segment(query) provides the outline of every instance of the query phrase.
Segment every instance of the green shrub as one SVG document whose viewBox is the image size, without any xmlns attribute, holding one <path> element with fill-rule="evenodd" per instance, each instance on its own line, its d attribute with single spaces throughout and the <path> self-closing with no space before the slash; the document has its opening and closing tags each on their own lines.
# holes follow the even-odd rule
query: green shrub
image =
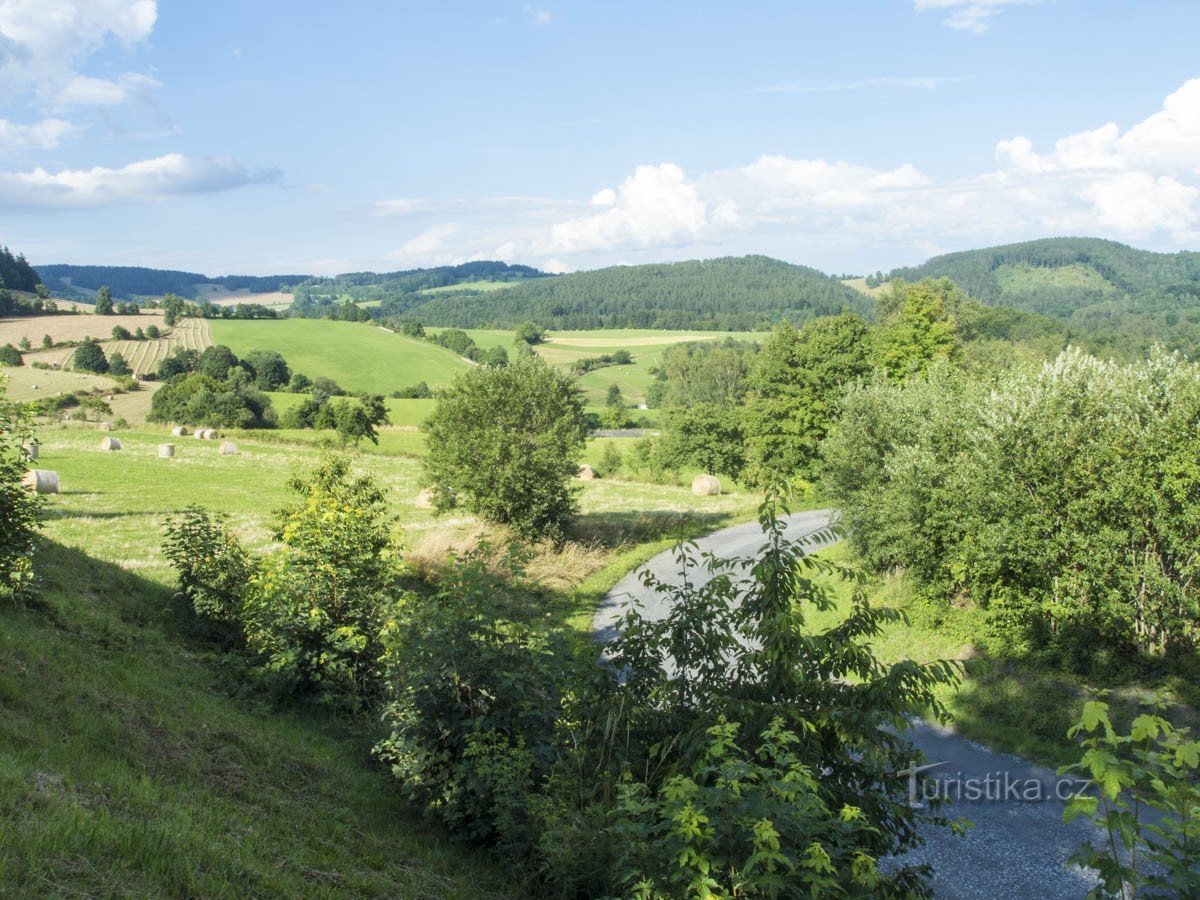
<svg viewBox="0 0 1200 900">
<path fill-rule="evenodd" d="M 388 626 L 385 639 L 389 700 L 383 716 L 392 733 L 375 748 L 378 756 L 390 765 L 408 797 L 454 832 L 476 840 L 494 841 L 526 856 L 531 853 L 531 799 L 553 761 L 556 718 L 564 685 L 565 640 L 548 628 L 544 614 L 521 585 L 519 572 L 511 558 L 505 577 L 492 573 L 484 559 L 488 548 L 481 548 L 481 554 L 450 562 L 438 576 L 432 594 L 408 598 Z"/>
<path fill-rule="evenodd" d="M 440 396 L 436 409 L 424 425 L 429 438 L 425 467 L 429 482 L 437 488 L 438 508 L 448 508 L 450 492 L 468 509 L 488 521 L 510 526 L 526 537 L 558 539 L 577 509 L 572 479 L 578 468 L 586 435 L 579 393 L 572 380 L 538 358 L 525 358 L 503 368 L 476 367 L 460 376 Z"/>
<path fill-rule="evenodd" d="M 10 343 L 0 346 L 0 365 L 16 367 L 22 366 L 24 362 L 22 354 L 16 347 Z"/>
<path fill-rule="evenodd" d="M 250 558 L 222 516 L 212 514 L 197 505 L 190 505 L 177 515 L 165 520 L 163 553 L 177 571 L 179 593 L 198 617 L 235 631 L 240 629 L 242 597 L 253 568 Z"/>
<path fill-rule="evenodd" d="M 379 693 L 383 628 L 398 600 L 398 555 L 391 539 L 391 521 L 386 512 L 386 496 L 369 475 L 354 475 L 345 456 L 327 456 L 310 472 L 298 472 L 288 484 L 298 500 L 278 513 L 275 535 L 282 548 L 262 558 L 248 584 L 241 613 L 247 644 L 263 670 L 287 693 L 312 696 L 324 703 L 356 709 Z"/>
<path fill-rule="evenodd" d="M 71 358 L 72 367 L 79 371 L 90 372 L 98 374 L 103 374 L 108 371 L 109 363 L 103 349 L 95 339 L 85 339 L 76 349 Z"/>
<path fill-rule="evenodd" d="M 28 415 L 20 405 L 9 402 L 4 395 L 4 380 L 0 378 L 0 598 L 8 599 L 19 598 L 27 594 L 33 583 L 32 557 L 37 529 L 40 504 L 38 496 L 21 484 L 29 460 L 26 447 L 32 436 Z"/>
<path fill-rule="evenodd" d="M 1107 703 L 1096 701 L 1086 703 L 1080 720 L 1068 734 L 1078 739 L 1084 755 L 1079 763 L 1061 769 L 1060 774 L 1075 772 L 1089 779 L 1098 792 L 1077 795 L 1064 810 L 1065 822 L 1087 815 L 1109 840 L 1098 848 L 1088 841 L 1071 857 L 1071 862 L 1096 873 L 1101 882 L 1089 897 L 1200 897 L 1200 741 L 1191 738 L 1187 729 L 1176 729 L 1159 714 L 1143 714 L 1133 720 L 1129 734 L 1118 734 L 1110 721 Z"/>
</svg>

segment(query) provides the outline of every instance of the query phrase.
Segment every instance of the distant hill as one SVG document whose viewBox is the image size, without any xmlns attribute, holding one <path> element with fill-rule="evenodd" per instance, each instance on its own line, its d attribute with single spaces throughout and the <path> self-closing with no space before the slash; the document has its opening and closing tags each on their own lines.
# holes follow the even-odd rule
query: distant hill
<svg viewBox="0 0 1200 900">
<path fill-rule="evenodd" d="M 327 278 L 311 278 L 295 286 L 293 311 L 304 316 L 319 316 L 347 300 L 380 308 L 378 315 L 398 315 L 428 299 L 422 292 L 453 293 L 461 286 L 464 293 L 470 296 L 510 284 L 549 277 L 546 273 L 532 267 L 495 261 L 474 261 L 458 265 L 380 273 L 368 272 L 349 273 Z"/>
<path fill-rule="evenodd" d="M 116 298 L 127 300 L 161 296 L 169 292 L 191 300 L 201 299 L 200 285 L 219 285 L 230 291 L 247 290 L 251 293 L 268 293 L 278 291 L 285 285 L 293 285 L 312 277 L 305 275 L 239 276 L 207 276 L 199 273 L 138 267 L 108 266 L 87 266 L 55 264 L 39 266 L 38 270 L 49 291 L 58 296 L 90 299 L 101 286 L 108 286 Z"/>
<path fill-rule="evenodd" d="M 1139 250 L 1117 242 L 1091 238 L 1054 238 L 948 254 L 932 258 L 920 266 L 895 269 L 885 276 L 878 274 L 866 280 L 869 287 L 897 277 L 912 281 L 927 277 L 949 277 L 974 297 L 986 303 L 1028 310 L 1085 325 L 1088 320 L 1107 319 L 1136 312 L 1144 317 L 1186 308 L 1200 308 L 1200 252 L 1183 252 L 1170 254 Z"/>
<path fill-rule="evenodd" d="M 786 318 L 796 322 L 849 310 L 868 314 L 875 302 L 869 297 L 816 270 L 760 256 L 660 264 L 612 267 L 529 281 L 502 290 L 459 294 L 448 292 L 425 298 L 423 302 L 395 312 L 428 325 L 468 327 L 511 327 L 527 319 L 553 329 L 638 328 L 748 330 Z"/>
</svg>

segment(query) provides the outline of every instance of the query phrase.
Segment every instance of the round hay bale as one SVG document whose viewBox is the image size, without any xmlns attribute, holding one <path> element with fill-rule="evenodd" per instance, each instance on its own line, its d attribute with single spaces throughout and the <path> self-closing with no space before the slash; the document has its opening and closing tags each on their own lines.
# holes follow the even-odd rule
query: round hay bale
<svg viewBox="0 0 1200 900">
<path fill-rule="evenodd" d="M 597 478 L 597 472 L 589 465 L 583 464 L 578 471 L 576 477 L 582 480 L 593 480 Z"/>
<path fill-rule="evenodd" d="M 219 451 L 220 455 L 224 455 L 228 456 L 237 455 L 238 451 L 236 443 L 229 441 L 224 441 L 220 444 Z"/>
<path fill-rule="evenodd" d="M 172 443 L 167 443 L 158 445 L 157 452 L 159 458 L 169 459 L 175 457 L 176 446 Z"/>
<path fill-rule="evenodd" d="M 101 440 L 99 447 L 103 451 L 118 451 L 123 448 L 119 439 L 111 437 L 107 437 Z"/>
<path fill-rule="evenodd" d="M 29 470 L 22 479 L 22 485 L 27 488 L 33 490 L 38 494 L 59 494 L 59 480 L 57 472 L 46 470 Z"/>
<path fill-rule="evenodd" d="M 707 475 L 698 475 L 693 479 L 692 488 L 692 494 L 699 496 L 712 496 L 721 494 L 721 485 L 719 481 L 715 476 Z"/>
<path fill-rule="evenodd" d="M 36 442 L 32 442 L 25 447 L 28 459 L 32 461 L 35 461 L 39 459 L 40 451 L 40 445 Z"/>
<path fill-rule="evenodd" d="M 198 429 L 193 433 L 194 439 L 201 440 L 205 439 L 206 431 L 205 429 Z"/>
<path fill-rule="evenodd" d="M 214 429 L 210 429 L 207 433 L 207 439 L 212 440 L 218 440 L 222 438 L 222 433 Z"/>
<path fill-rule="evenodd" d="M 192 432 L 185 426 L 177 426 L 171 430 L 172 436 L 178 437 L 187 436 Z"/>
</svg>

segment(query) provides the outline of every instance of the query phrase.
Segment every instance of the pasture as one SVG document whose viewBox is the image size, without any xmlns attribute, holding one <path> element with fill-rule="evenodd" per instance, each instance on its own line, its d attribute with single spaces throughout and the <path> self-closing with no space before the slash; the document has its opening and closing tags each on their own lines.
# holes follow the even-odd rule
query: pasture
<svg viewBox="0 0 1200 900">
<path fill-rule="evenodd" d="M 331 378 L 347 390 L 387 393 L 424 381 L 432 386 L 447 384 L 459 373 L 467 369 L 469 363 L 449 351 L 429 343 L 388 332 L 369 324 L 302 319 L 265 320 L 215 320 L 211 322 L 213 343 L 228 345 L 240 358 L 255 350 L 274 350 L 279 352 L 293 370 L 313 378 L 323 376 Z"/>
<path fill-rule="evenodd" d="M 551 363 L 564 368 L 581 359 L 608 354 L 624 349 L 633 355 L 633 365 L 611 366 L 591 371 L 578 379 L 579 386 L 584 391 L 586 403 L 594 408 L 603 406 L 610 385 L 617 384 L 627 404 L 633 405 L 644 401 L 653 376 L 650 370 L 661 365 L 662 357 L 666 350 L 679 343 L 717 341 L 732 337 L 739 340 L 761 341 L 766 334 L 750 332 L 666 331 L 643 329 L 612 329 L 588 331 L 550 331 L 546 341 L 534 347 L 537 353 Z M 508 330 L 464 329 L 481 348 L 502 346 L 512 352 L 514 334 Z M 430 332 L 435 334 L 450 329 L 430 328 Z"/>
</svg>

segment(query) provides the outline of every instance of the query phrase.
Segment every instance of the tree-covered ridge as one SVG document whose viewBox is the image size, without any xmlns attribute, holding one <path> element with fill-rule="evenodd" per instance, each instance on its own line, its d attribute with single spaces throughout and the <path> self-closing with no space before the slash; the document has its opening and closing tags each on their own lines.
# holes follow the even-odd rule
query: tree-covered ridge
<svg viewBox="0 0 1200 900">
<path fill-rule="evenodd" d="M 39 274 L 26 260 L 23 254 L 14 255 L 7 247 L 0 247 L 0 288 L 29 292 L 34 292 L 42 279 Z"/>
<path fill-rule="evenodd" d="M 397 271 L 388 273 L 361 272 L 347 273 L 328 278 L 310 278 L 295 286 L 293 311 L 299 315 L 320 316 L 348 300 L 355 302 L 378 302 L 386 315 L 398 315 L 428 299 L 421 292 L 486 282 L 497 283 L 517 282 L 548 277 L 546 273 L 530 266 L 483 260 L 448 266 Z M 463 291 L 473 296 L 480 292 L 465 286 Z"/>
<path fill-rule="evenodd" d="M 895 269 L 885 277 L 878 273 L 867 280 L 872 286 L 897 277 L 911 282 L 926 277 L 949 277 L 973 296 L 987 303 L 1033 310 L 1058 317 L 1069 317 L 1078 310 L 1111 300 L 1141 300 L 1156 297 L 1163 303 L 1188 303 L 1200 306 L 1200 252 L 1162 253 L 1139 250 L 1117 242 L 1092 238 L 1053 238 L 935 256 L 920 266 Z"/>
<path fill-rule="evenodd" d="M 267 293 L 277 291 L 283 287 L 307 280 L 310 276 L 301 274 L 287 275 L 252 276 L 239 275 L 211 276 L 183 271 L 121 266 L 87 266 L 55 264 L 42 266 L 40 270 L 48 288 L 56 294 L 84 297 L 103 286 L 108 286 L 115 297 L 130 299 L 137 297 L 161 296 L 170 292 L 191 300 L 199 297 L 197 285 L 210 284 L 220 285 L 231 291 L 247 289 L 251 293 Z"/>
<path fill-rule="evenodd" d="M 633 328 L 747 330 L 771 325 L 783 318 L 797 323 L 846 311 L 869 314 L 874 301 L 822 272 L 761 256 L 613 267 L 525 283 L 504 290 L 467 296 L 439 295 L 408 311 L 406 315 L 432 325 L 467 327 L 511 327 L 527 319 L 554 329 Z"/>
</svg>

